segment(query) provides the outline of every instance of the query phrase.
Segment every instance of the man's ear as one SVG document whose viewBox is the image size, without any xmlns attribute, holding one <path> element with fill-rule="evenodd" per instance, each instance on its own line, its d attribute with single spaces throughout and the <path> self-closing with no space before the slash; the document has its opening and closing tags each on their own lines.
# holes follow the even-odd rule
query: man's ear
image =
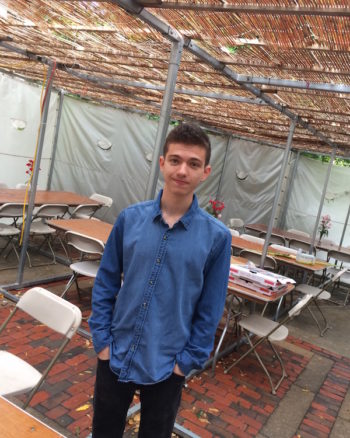
<svg viewBox="0 0 350 438">
<path fill-rule="evenodd" d="M 159 165 L 161 170 L 163 169 L 165 160 L 164 156 L 160 156 L 159 159 Z"/>
<path fill-rule="evenodd" d="M 204 172 L 201 178 L 201 182 L 205 181 L 209 176 L 211 172 L 212 169 L 210 165 L 207 165 L 206 167 L 205 165 Z"/>
</svg>

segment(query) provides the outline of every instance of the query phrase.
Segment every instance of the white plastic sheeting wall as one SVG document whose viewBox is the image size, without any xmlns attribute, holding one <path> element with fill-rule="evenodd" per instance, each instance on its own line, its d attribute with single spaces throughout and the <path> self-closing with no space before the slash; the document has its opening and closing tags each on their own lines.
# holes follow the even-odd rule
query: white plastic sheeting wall
<svg viewBox="0 0 350 438">
<path fill-rule="evenodd" d="M 329 163 L 323 163 L 310 158 L 301 156 L 298 165 L 292 189 L 290 201 L 286 219 L 286 228 L 296 228 L 308 232 L 312 234 L 314 228 L 327 170 Z M 321 215 L 330 214 L 332 221 L 332 225 L 329 233 L 328 238 L 338 243 L 340 240 L 350 202 L 350 169 L 346 167 L 332 166 L 332 168 Z M 344 238 L 343 245 L 350 245 L 350 223 Z M 317 233 L 317 239 L 320 233 Z"/>
<path fill-rule="evenodd" d="M 222 181 L 220 193 L 220 199 L 224 200 L 226 207 L 224 211 L 224 221 L 227 222 L 230 217 L 242 218 L 245 223 L 268 223 L 273 202 L 283 156 L 283 150 L 266 146 L 252 142 L 232 138 L 227 155 L 225 169 L 222 177 Z"/>
<path fill-rule="evenodd" d="M 19 183 L 25 183 L 28 179 L 26 163 L 29 159 L 33 159 L 40 120 L 40 102 L 41 88 L 36 86 L 30 85 L 18 79 L 14 79 L 4 74 L 0 74 L 0 181 L 5 182 L 8 186 L 13 188 Z M 39 175 L 38 186 L 42 188 L 46 188 L 48 173 L 50 165 L 52 145 L 56 122 L 58 97 L 57 93 L 53 92 L 51 96 L 45 139 Z"/>
</svg>

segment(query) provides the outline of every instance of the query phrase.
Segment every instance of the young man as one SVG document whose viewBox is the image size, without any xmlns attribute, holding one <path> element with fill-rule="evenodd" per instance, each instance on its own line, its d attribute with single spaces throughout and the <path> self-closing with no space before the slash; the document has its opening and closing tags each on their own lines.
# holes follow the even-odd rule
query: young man
<svg viewBox="0 0 350 438">
<path fill-rule="evenodd" d="M 231 234 L 224 225 L 199 208 L 194 192 L 198 185 L 210 175 L 211 169 L 209 163 L 211 151 L 208 136 L 196 125 L 182 124 L 171 131 L 167 138 L 159 164 L 164 177 L 164 187 L 155 201 L 148 201 L 130 206 L 121 212 L 114 226 L 106 246 L 93 290 L 92 301 L 92 313 L 89 322 L 98 359 L 94 400 L 93 438 L 122 438 L 128 409 L 137 388 L 140 392 L 141 412 L 139 438 L 170 438 L 180 401 L 185 376 L 193 369 L 200 369 L 208 358 L 213 346 L 214 335 L 224 307 L 230 262 Z"/>
</svg>

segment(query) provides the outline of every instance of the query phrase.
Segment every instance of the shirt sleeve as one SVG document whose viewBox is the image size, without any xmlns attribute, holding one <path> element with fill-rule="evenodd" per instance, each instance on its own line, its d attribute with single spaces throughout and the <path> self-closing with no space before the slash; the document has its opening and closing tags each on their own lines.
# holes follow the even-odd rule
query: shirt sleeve
<svg viewBox="0 0 350 438">
<path fill-rule="evenodd" d="M 230 264 L 232 238 L 229 232 L 225 232 L 214 249 L 206 264 L 204 275 L 204 284 L 201 296 L 197 304 L 193 319 L 190 338 L 185 347 L 176 357 L 176 361 L 182 372 L 186 375 L 193 369 L 201 369 L 208 358 L 213 348 L 215 333 L 223 312 L 227 290 Z"/>
<path fill-rule="evenodd" d="M 113 228 L 106 244 L 97 275 L 95 279 L 92 295 L 92 313 L 88 321 L 93 341 L 94 348 L 97 354 L 111 343 L 112 338 L 110 332 L 114 308 L 117 296 L 121 286 L 121 275 L 123 271 L 123 244 L 124 218 L 124 210 L 119 216 Z"/>
</svg>

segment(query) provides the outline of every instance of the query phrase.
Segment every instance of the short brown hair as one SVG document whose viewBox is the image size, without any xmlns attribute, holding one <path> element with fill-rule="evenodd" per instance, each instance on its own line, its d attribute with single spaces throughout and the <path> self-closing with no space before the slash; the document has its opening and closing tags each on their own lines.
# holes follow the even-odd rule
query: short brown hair
<svg viewBox="0 0 350 438">
<path fill-rule="evenodd" d="M 163 150 L 163 156 L 165 157 L 168 151 L 169 144 L 174 143 L 182 143 L 188 145 L 195 145 L 204 148 L 206 153 L 205 158 L 205 166 L 209 165 L 211 154 L 211 148 L 210 141 L 208 136 L 198 125 L 190 123 L 182 123 L 175 127 L 168 135 L 165 142 Z"/>
</svg>

